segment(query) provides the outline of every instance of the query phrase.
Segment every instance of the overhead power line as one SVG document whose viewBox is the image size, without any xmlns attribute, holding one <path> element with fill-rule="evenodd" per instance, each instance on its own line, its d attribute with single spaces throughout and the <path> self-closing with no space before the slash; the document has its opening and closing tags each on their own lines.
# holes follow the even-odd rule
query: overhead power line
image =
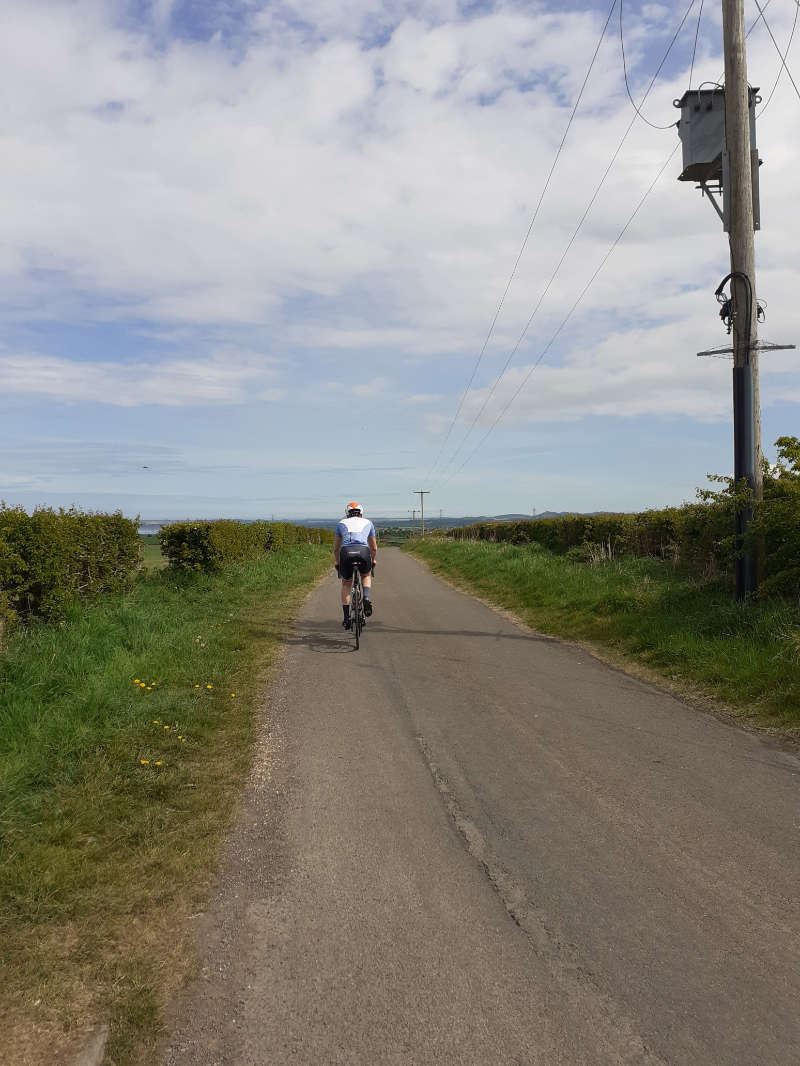
<svg viewBox="0 0 800 1066">
<path fill-rule="evenodd" d="M 756 6 L 758 8 L 761 19 L 762 18 L 781 61 L 782 67 L 786 72 L 794 88 L 796 94 L 800 101 L 800 91 L 791 73 L 770 26 L 764 14 L 764 10 L 759 3 L 759 0 L 755 0 Z"/>
<path fill-rule="evenodd" d="M 558 274 L 605 182 L 636 120 L 634 116 L 625 132 L 591 197 L 582 215 L 572 233 L 532 312 L 526 322 L 519 337 L 510 352 L 500 372 L 495 379 L 486 397 L 475 415 L 459 445 L 448 461 L 448 467 L 454 462 L 490 401 L 519 349 L 530 327 Z"/>
<path fill-rule="evenodd" d="M 795 0 L 796 8 L 791 32 L 782 58 L 785 62 L 792 44 L 800 14 L 800 2 Z M 766 101 L 763 106 L 757 113 L 756 118 L 761 117 L 770 103 L 774 95 L 783 72 L 783 67 L 779 67 L 778 73 Z"/>
<path fill-rule="evenodd" d="M 653 123 L 645 117 L 641 110 L 647 95 L 642 99 L 642 103 L 637 106 L 630 91 L 625 55 L 623 31 L 623 0 L 619 0 L 619 30 L 625 88 L 629 99 L 638 116 L 649 126 L 655 129 L 662 130 L 670 129 L 676 125 L 675 121 L 665 125 L 658 125 Z M 691 1 L 653 78 L 655 80 L 664 64 L 693 7 L 696 0 Z"/>
<path fill-rule="evenodd" d="M 474 380 L 494 330 L 506 298 L 517 272 L 520 263 L 565 143 L 611 19 L 617 0 L 612 0 L 602 31 L 584 78 L 579 92 L 541 192 L 532 217 L 510 275 L 469 379 L 463 392 L 452 420 L 434 461 L 426 477 L 430 477 L 437 466 L 462 409 L 464 401 Z"/>
<path fill-rule="evenodd" d="M 758 16 L 753 21 L 745 33 L 745 40 L 747 40 L 762 20 L 763 14 L 770 5 L 773 0 L 766 0 Z M 724 70 L 721 71 L 716 80 L 715 84 L 721 87 L 724 79 Z M 800 0 L 794 0 L 795 3 L 800 3 Z"/>
<path fill-rule="evenodd" d="M 596 200 L 636 121 L 636 114 L 631 120 L 614 152 L 587 205 L 564 249 L 518 339 L 508 356 L 502 369 L 495 379 L 488 393 L 457 448 L 445 465 L 445 472 L 456 459 L 467 441 L 509 367 L 560 270 Z M 691 1 L 652 78 L 642 99 L 642 105 L 649 95 L 662 68 L 695 2 Z"/>
<path fill-rule="evenodd" d="M 677 145 L 676 147 L 665 162 L 649 187 L 629 218 L 597 268 L 578 297 L 542 352 L 536 362 L 530 369 L 520 385 L 504 408 L 501 411 L 475 449 L 473 449 L 462 463 L 460 467 L 448 476 L 439 486 L 442 487 L 450 482 L 453 478 L 459 474 L 474 456 L 505 415 L 508 410 L 527 383 L 531 375 L 538 366 L 564 327 L 572 316 L 588 290 L 610 257 L 617 245 L 645 202 L 677 150 Z M 469 381 L 467 387 L 461 397 L 455 417 L 452 421 L 435 461 L 431 469 L 432 472 L 438 463 L 446 443 L 449 438 L 456 423 L 458 415 L 461 410 L 470 386 L 473 380 L 487 343 L 496 323 L 499 312 L 508 290 L 508 285 L 500 305 L 491 326 L 489 334 L 480 355 Z M 695 0 L 692 0 L 681 21 L 676 32 L 673 37 L 662 60 L 647 89 L 638 108 L 631 97 L 631 101 L 638 116 L 645 118 L 641 114 L 641 109 L 650 91 L 680 32 L 694 5 Z M 486 400 L 481 408 L 455 453 L 451 457 L 447 465 L 449 466 L 454 460 L 470 435 L 474 426 L 486 407 L 497 386 L 504 375 L 510 363 L 509 359 L 498 377 L 495 381 Z M 762 6 L 757 3 L 759 14 L 747 30 L 746 37 L 749 37 L 761 20 L 767 25 L 766 19 L 764 13 L 769 6 L 772 0 L 767 0 Z M 612 3 L 602 34 L 585 79 L 581 89 L 582 95 L 587 80 L 598 51 L 606 32 L 607 26 L 614 9 L 615 3 Z M 698 16 L 698 21 L 695 34 L 690 72 L 690 81 L 693 72 L 698 40 L 701 16 L 702 16 L 703 0 L 701 0 L 700 10 Z M 532 225 L 535 220 L 536 214 L 530 226 L 520 253 L 509 281 L 509 286 L 519 263 L 519 260 L 532 230 Z M 560 153 L 580 99 L 580 94 L 568 124 L 565 133 L 558 151 Z M 521 342 L 531 323 L 533 316 L 531 316 L 522 335 L 512 351 L 511 358 L 517 351 Z M 785 57 L 781 55 L 782 67 L 786 67 L 789 74 L 788 68 L 785 63 Z M 630 130 L 631 126 L 629 126 L 625 133 L 623 140 L 624 141 Z M 552 167 L 547 179 L 549 183 L 554 167 Z M 534 312 L 534 316 L 541 303 L 541 298 Z M 663 129 L 670 128 L 674 123 L 668 126 L 658 127 Z M 541 197 L 537 207 L 537 214 L 541 201 Z M 612 160 L 615 159 L 619 149 L 618 149 Z M 626 89 L 627 87 L 627 72 L 625 72 L 626 76 Z M 570 242 L 570 246 L 574 239 L 574 236 Z M 552 278 L 547 287 L 552 283 Z M 630 92 L 628 89 L 628 94 L 630 98 Z M 605 174 L 604 177 L 601 182 L 605 180 Z M 797 91 L 796 84 L 794 89 Z M 798 0 L 794 1 L 798 4 Z M 558 154 L 555 161 L 557 161 Z"/>
<path fill-rule="evenodd" d="M 515 401 L 527 384 L 530 378 L 570 319 L 626 232 L 679 148 L 679 143 L 673 149 L 662 165 L 648 188 L 639 201 L 623 227 L 546 345 L 535 362 L 530 368 L 509 400 L 499 413 L 492 424 L 476 446 L 465 459 L 459 468 L 448 477 L 441 487 L 447 484 L 458 475 L 481 448 Z"/>
<path fill-rule="evenodd" d="M 762 20 L 764 11 L 769 7 L 771 0 L 766 0 L 766 2 L 763 6 L 763 10 L 760 9 L 760 13 L 750 26 L 745 35 L 745 39 L 747 39 L 761 20 Z"/>
<path fill-rule="evenodd" d="M 689 77 L 688 85 L 688 89 L 691 90 L 692 80 L 698 41 L 700 27 L 704 3 L 704 0 L 701 0 L 696 27 Z"/>
</svg>

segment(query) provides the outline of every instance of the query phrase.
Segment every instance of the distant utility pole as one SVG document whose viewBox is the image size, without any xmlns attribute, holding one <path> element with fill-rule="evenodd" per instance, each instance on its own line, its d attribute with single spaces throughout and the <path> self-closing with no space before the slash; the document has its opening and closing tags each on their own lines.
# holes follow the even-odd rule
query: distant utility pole
<svg viewBox="0 0 800 1066">
<path fill-rule="evenodd" d="M 424 494 L 430 494 L 430 490 L 412 490 L 415 494 L 419 494 L 420 498 L 421 524 L 421 535 L 423 538 L 425 534 L 424 517 Z"/>
<path fill-rule="evenodd" d="M 417 509 L 409 509 L 408 512 L 412 517 L 412 524 L 415 522 L 416 518 Z"/>
<path fill-rule="evenodd" d="M 754 246 L 753 167 L 758 167 L 751 154 L 750 131 L 751 92 L 747 79 L 744 8 L 744 0 L 722 0 L 722 9 L 725 79 L 725 136 L 728 168 L 729 236 L 731 271 L 731 294 L 733 303 L 734 475 L 736 482 L 745 477 L 756 501 L 763 498 L 761 427 L 757 338 L 757 313 Z M 737 563 L 736 582 L 737 598 L 743 598 L 757 588 L 757 570 L 753 551 L 749 550 Z M 748 531 L 753 510 L 749 508 L 737 517 L 737 535 L 742 536 Z"/>
</svg>

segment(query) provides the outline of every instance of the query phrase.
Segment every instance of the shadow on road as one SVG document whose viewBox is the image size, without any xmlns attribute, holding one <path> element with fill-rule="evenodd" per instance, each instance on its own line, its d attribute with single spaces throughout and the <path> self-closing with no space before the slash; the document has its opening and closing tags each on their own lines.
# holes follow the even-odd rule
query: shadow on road
<svg viewBox="0 0 800 1066">
<path fill-rule="evenodd" d="M 363 639 L 365 643 L 372 638 L 384 635 L 393 636 L 404 635 L 454 637 L 472 637 L 483 640 L 505 640 L 546 643 L 557 642 L 555 638 L 535 633 L 473 630 L 422 629 L 395 627 L 372 619 L 364 630 Z M 285 642 L 291 645 L 307 646 L 310 650 L 322 653 L 345 653 L 355 651 L 352 636 L 349 632 L 342 630 L 340 621 L 333 620 L 322 622 L 300 622 L 292 636 Z"/>
<path fill-rule="evenodd" d="M 288 645 L 305 646 L 316 652 L 334 654 L 348 653 L 355 650 L 353 638 L 351 633 L 342 629 L 340 621 L 332 621 L 321 623 L 299 623 L 291 636 L 284 642 Z"/>
</svg>

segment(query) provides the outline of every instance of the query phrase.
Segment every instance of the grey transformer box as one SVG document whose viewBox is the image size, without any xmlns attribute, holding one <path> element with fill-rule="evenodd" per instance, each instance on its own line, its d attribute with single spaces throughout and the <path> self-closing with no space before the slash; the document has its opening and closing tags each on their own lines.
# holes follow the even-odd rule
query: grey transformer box
<svg viewBox="0 0 800 1066">
<path fill-rule="evenodd" d="M 710 201 L 723 222 L 724 231 L 729 232 L 729 206 L 726 192 L 729 187 L 728 158 L 725 133 L 725 91 L 723 86 L 713 85 L 712 87 L 689 90 L 673 104 L 682 112 L 677 125 L 682 147 L 683 170 L 678 180 L 696 182 Z M 755 107 L 760 101 L 757 88 L 748 87 L 754 230 L 760 229 L 759 176 L 760 161 L 756 146 Z M 723 205 L 721 211 L 714 196 L 714 192 L 722 194 Z"/>
</svg>

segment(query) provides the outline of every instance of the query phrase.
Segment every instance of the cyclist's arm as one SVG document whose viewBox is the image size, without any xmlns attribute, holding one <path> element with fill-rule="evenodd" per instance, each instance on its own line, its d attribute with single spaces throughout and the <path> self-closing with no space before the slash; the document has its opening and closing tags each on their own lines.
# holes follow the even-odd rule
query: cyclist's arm
<svg viewBox="0 0 800 1066">
<path fill-rule="evenodd" d="M 335 564 L 338 568 L 340 559 L 340 550 L 342 543 L 342 538 L 340 534 L 336 534 L 334 541 L 334 554 Z"/>
<path fill-rule="evenodd" d="M 371 556 L 373 565 L 375 564 L 377 553 L 377 541 L 375 536 L 369 536 L 368 539 L 368 545 L 370 549 Z"/>
</svg>

